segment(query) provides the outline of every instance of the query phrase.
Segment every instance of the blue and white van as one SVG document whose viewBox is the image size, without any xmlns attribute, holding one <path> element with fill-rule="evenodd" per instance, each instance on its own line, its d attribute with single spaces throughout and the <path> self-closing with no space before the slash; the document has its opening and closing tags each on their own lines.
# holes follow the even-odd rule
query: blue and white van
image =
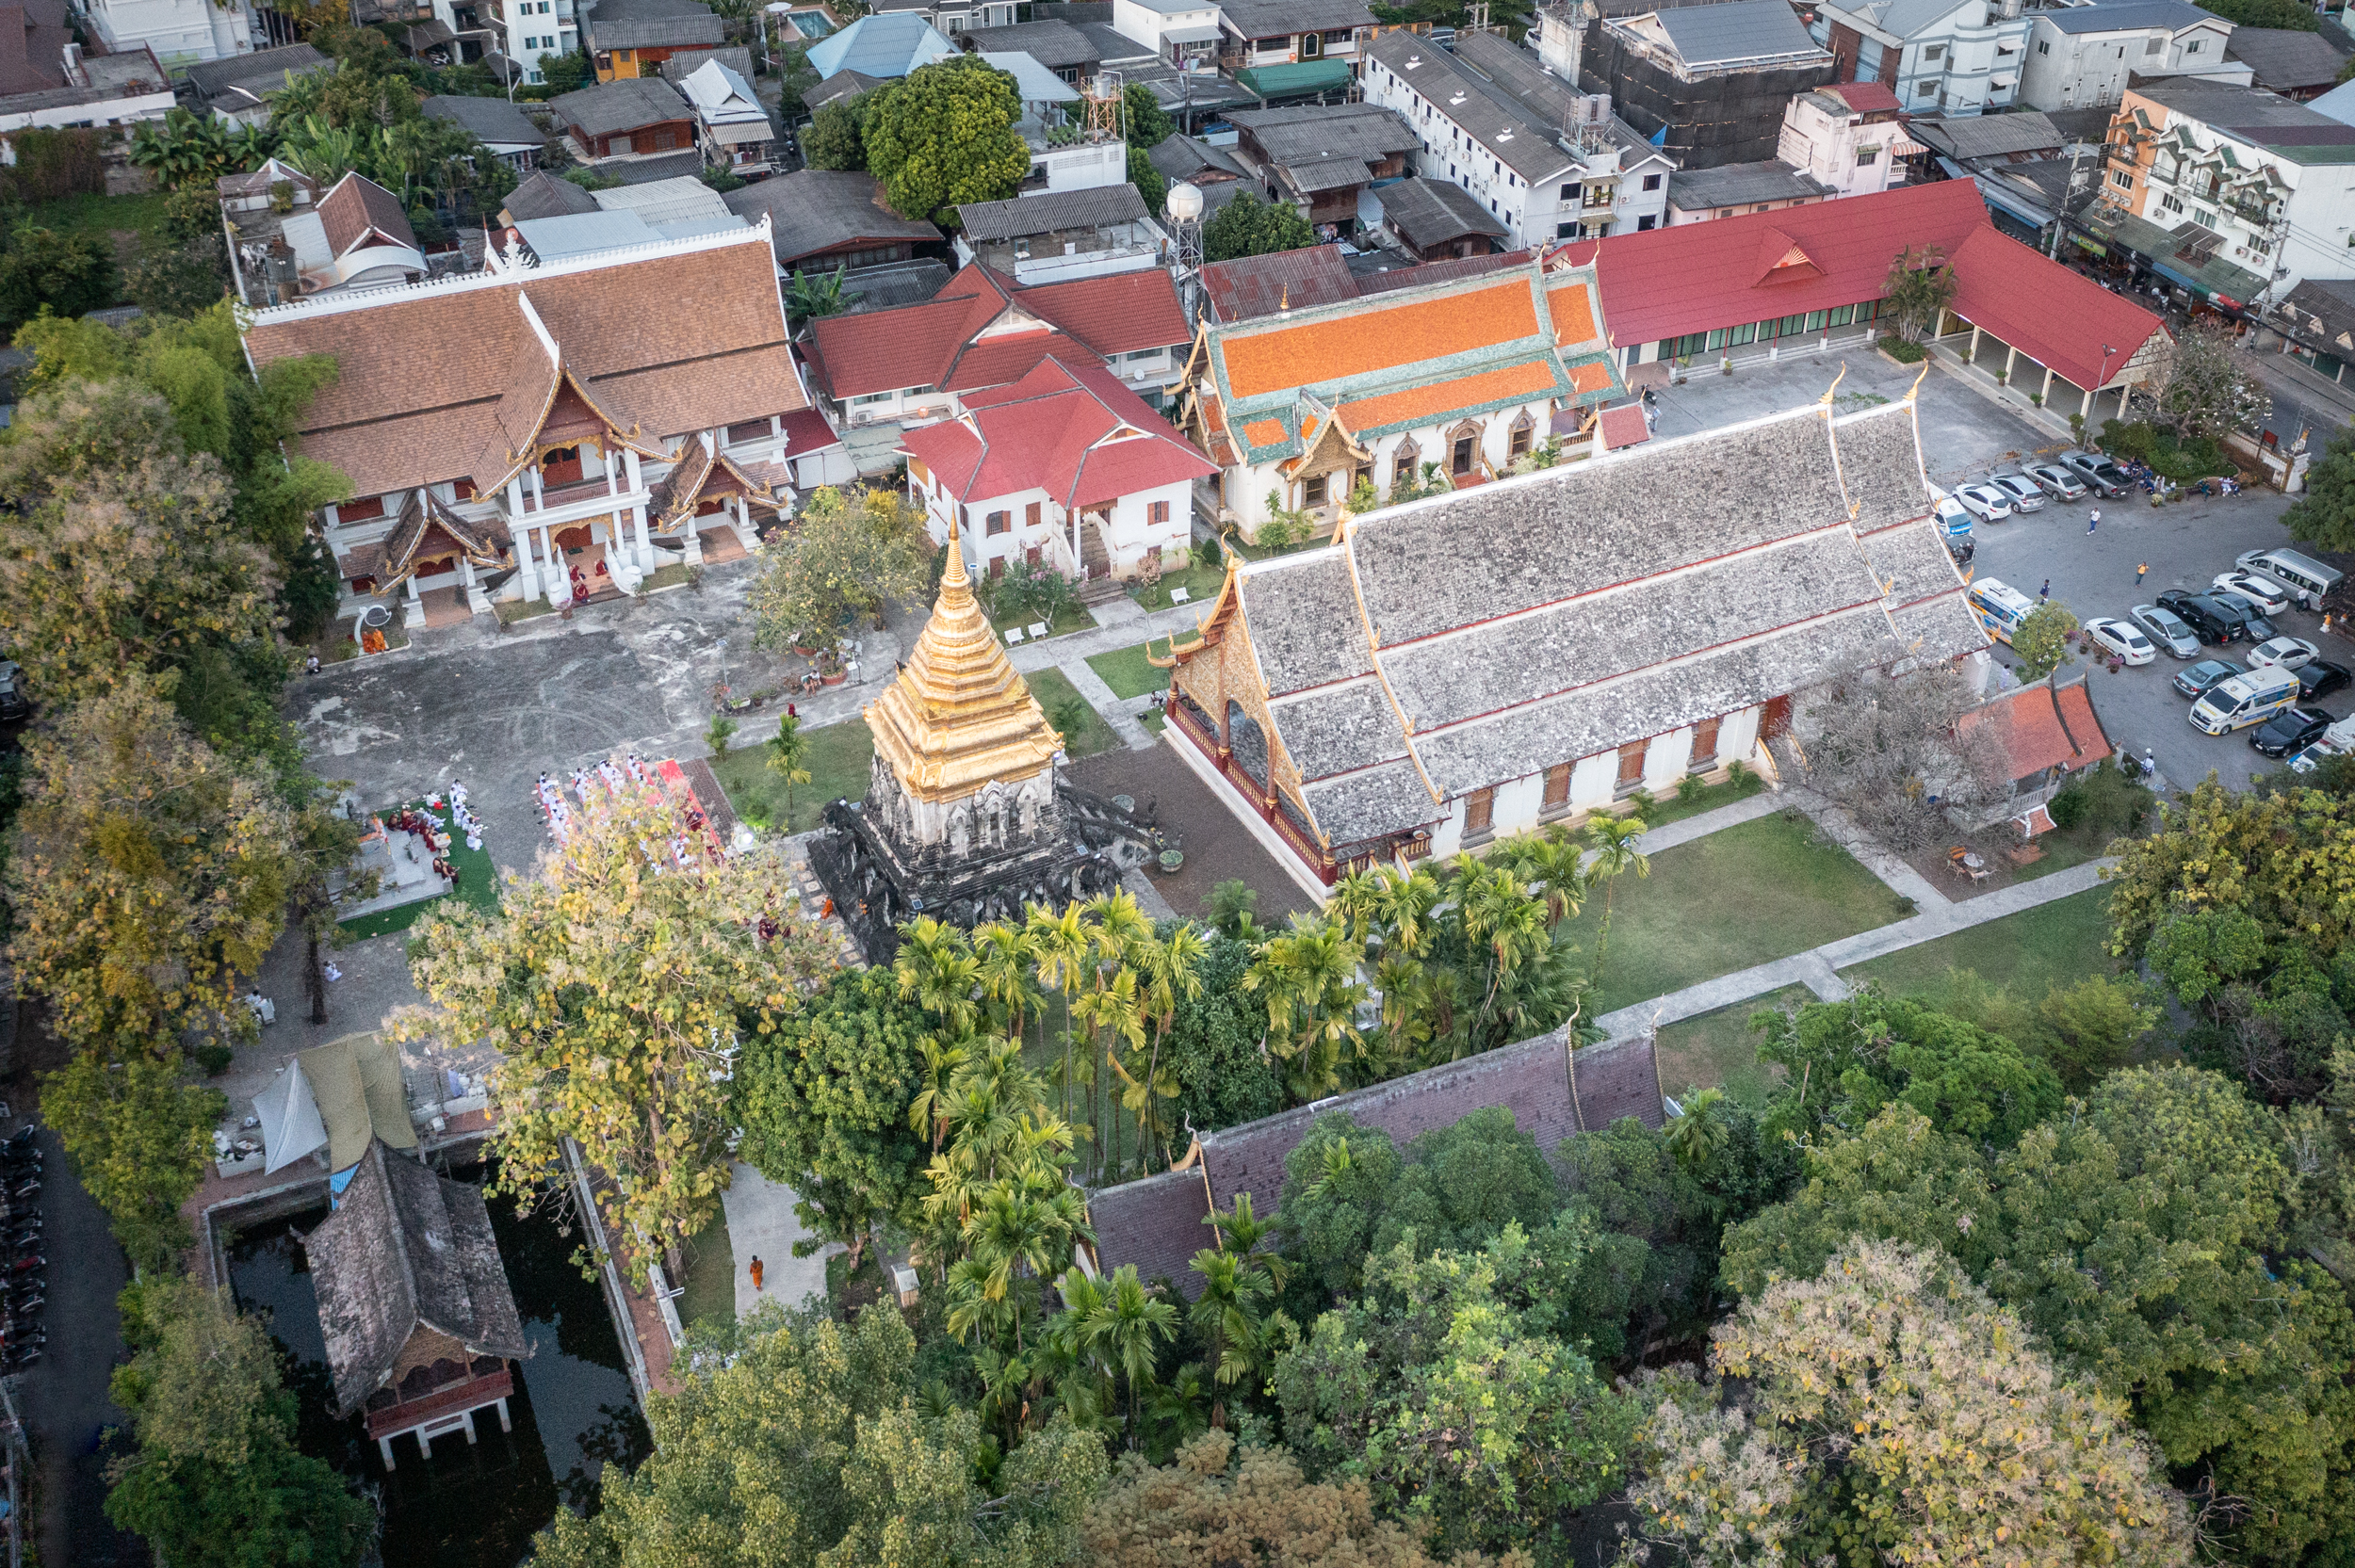
<svg viewBox="0 0 2355 1568">
<path fill-rule="evenodd" d="M 1997 579 L 1983 577 L 1972 583 L 1968 591 L 1968 601 L 1988 632 L 1997 639 L 2007 644 L 2012 641 L 2014 633 L 2038 606 L 2037 601 Z"/>
</svg>

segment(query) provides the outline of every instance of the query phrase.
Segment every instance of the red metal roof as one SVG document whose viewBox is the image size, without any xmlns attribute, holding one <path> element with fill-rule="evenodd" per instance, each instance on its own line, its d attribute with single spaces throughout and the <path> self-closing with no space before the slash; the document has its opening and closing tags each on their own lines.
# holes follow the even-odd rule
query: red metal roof
<svg viewBox="0 0 2355 1568">
<path fill-rule="evenodd" d="M 958 501 L 983 501 L 1041 489 L 1067 509 L 1104 504 L 1146 489 L 1209 477 L 1218 470 L 1100 364 L 1070 364 L 1048 357 L 1011 386 L 966 399 L 966 417 L 907 431 L 901 448 L 925 463 Z"/>
<path fill-rule="evenodd" d="M 1604 450 L 1616 450 L 1644 443 L 1650 439 L 1650 427 L 1640 403 L 1632 403 L 1604 411 L 1599 415 Z"/>
<path fill-rule="evenodd" d="M 978 263 L 961 269 L 934 299 L 915 305 L 820 319 L 815 323 L 805 356 L 820 383 L 837 399 L 918 385 L 961 391 L 1011 384 L 1052 352 L 1075 361 L 1182 344 L 1190 335 L 1169 275 L 1161 269 L 1026 287 Z M 1046 324 L 1037 331 L 983 340 L 981 333 L 1013 310 Z"/>
<path fill-rule="evenodd" d="M 797 459 L 841 444 L 840 437 L 828 426 L 823 416 L 816 409 L 804 408 L 787 412 L 782 419 L 788 455 Z"/>
<path fill-rule="evenodd" d="M 2085 768 L 2111 754 L 2112 748 L 2093 709 L 2086 684 L 2082 680 L 2057 689 L 2040 682 L 2019 689 L 1961 716 L 1957 727 L 1967 732 L 1984 723 L 1993 723 L 2010 759 L 2012 778 L 2023 779 L 2055 767 L 2075 770 Z"/>
<path fill-rule="evenodd" d="M 1851 82 L 1827 86 L 1817 90 L 1838 98 L 1857 113 L 1901 110 L 1902 104 L 1888 85 L 1876 82 Z"/>
<path fill-rule="evenodd" d="M 1908 247 L 1936 246 L 1951 259 L 1957 283 L 1955 311 L 2082 387 L 2093 384 L 2105 359 L 2113 376 L 2162 324 L 2155 315 L 1994 230 L 1976 186 L 1970 181 L 1947 181 L 1803 206 L 1584 241 L 1560 248 L 1553 254 L 1596 263 L 1612 344 L 1621 348 L 1880 299 L 1892 259 Z"/>
</svg>

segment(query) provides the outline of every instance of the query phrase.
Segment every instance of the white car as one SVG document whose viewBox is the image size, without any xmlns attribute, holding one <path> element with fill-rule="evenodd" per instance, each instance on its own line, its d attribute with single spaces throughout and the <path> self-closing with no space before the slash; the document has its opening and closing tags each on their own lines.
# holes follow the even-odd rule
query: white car
<svg viewBox="0 0 2355 1568">
<path fill-rule="evenodd" d="M 2170 611 L 2147 604 L 2132 606 L 2129 617 L 2143 628 L 2158 645 L 2177 658 L 2191 659 L 2201 656 L 2201 644 L 2189 625 Z"/>
<path fill-rule="evenodd" d="M 2013 509 L 2010 499 L 2005 492 L 1988 484 L 1959 486 L 1954 496 L 1967 509 L 1981 520 L 1991 523 L 2004 520 L 2012 515 Z"/>
<path fill-rule="evenodd" d="M 2155 648 L 2139 628 L 2123 621 L 2107 617 L 2093 617 L 2084 622 L 2084 630 L 2103 646 L 2133 667 L 2152 663 L 2156 655 Z"/>
<path fill-rule="evenodd" d="M 2022 513 L 2042 509 L 2046 502 L 2045 494 L 2035 480 L 2022 474 L 2008 473 L 1992 475 L 1988 482 L 1990 486 L 2001 492 L 2009 499 L 2013 511 Z"/>
<path fill-rule="evenodd" d="M 2071 472 L 2056 463 L 2048 462 L 2031 465 L 2024 470 L 2026 476 L 2035 481 L 2051 495 L 2063 501 L 2073 501 L 2084 497 L 2087 493 L 2087 485 Z"/>
<path fill-rule="evenodd" d="M 2262 614 L 2270 617 L 2291 608 L 2295 601 L 2290 590 L 2270 577 L 2246 570 L 2236 569 L 2217 574 L 2213 581 L 2214 589 L 2237 593 L 2253 603 Z"/>
<path fill-rule="evenodd" d="M 2318 656 L 2318 649 L 2313 642 L 2282 635 L 2259 644 L 2249 650 L 2246 657 L 2251 667 L 2275 666 L 2294 671 Z"/>
</svg>

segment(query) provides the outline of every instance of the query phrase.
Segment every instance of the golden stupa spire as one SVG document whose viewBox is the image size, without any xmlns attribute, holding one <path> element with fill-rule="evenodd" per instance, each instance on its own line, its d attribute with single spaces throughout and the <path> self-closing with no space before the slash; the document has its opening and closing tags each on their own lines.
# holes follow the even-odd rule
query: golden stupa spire
<svg viewBox="0 0 2355 1568">
<path fill-rule="evenodd" d="M 962 799 L 996 780 L 1012 783 L 1032 777 L 1051 762 L 1062 742 L 1009 658 L 973 593 L 953 515 L 950 525 L 948 559 L 932 616 L 890 686 L 864 713 L 881 754 L 909 797 L 934 802 Z"/>
</svg>

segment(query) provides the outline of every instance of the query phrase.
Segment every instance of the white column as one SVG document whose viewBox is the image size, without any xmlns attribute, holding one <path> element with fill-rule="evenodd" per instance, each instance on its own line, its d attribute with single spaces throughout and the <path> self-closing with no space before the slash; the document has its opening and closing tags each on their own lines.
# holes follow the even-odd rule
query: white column
<svg viewBox="0 0 2355 1568">
<path fill-rule="evenodd" d="M 634 505 L 628 510 L 635 533 L 635 553 L 638 565 L 642 573 L 650 573 L 654 568 L 654 553 L 648 524 L 647 508 L 642 505 Z"/>
<path fill-rule="evenodd" d="M 2008 348 L 2005 364 L 2004 377 L 2007 385 L 2015 365 L 2017 353 L 2016 346 Z"/>
<path fill-rule="evenodd" d="M 1967 357 L 1968 361 L 1974 364 L 1978 350 L 1982 332 L 1982 329 L 1977 325 L 1973 323 L 1970 348 Z"/>
<path fill-rule="evenodd" d="M 387 1472 L 394 1471 L 396 1464 L 392 1445 L 389 1437 L 380 1437 L 378 1440 L 382 1462 Z"/>
<path fill-rule="evenodd" d="M 691 509 L 685 520 L 685 536 L 686 543 L 682 558 L 685 564 L 695 567 L 703 563 L 704 556 L 700 540 L 697 516 Z"/>
<path fill-rule="evenodd" d="M 2093 389 L 2087 389 L 2081 400 L 2080 418 L 2084 419 L 2089 416 L 2092 400 L 2095 395 Z"/>
<path fill-rule="evenodd" d="M 528 468 L 531 497 L 535 509 L 544 509 L 545 505 L 544 479 L 542 469 L 535 463 Z"/>
<path fill-rule="evenodd" d="M 560 552 L 555 544 L 553 525 L 542 524 L 536 530 L 541 539 L 547 565 L 545 574 L 547 602 L 553 606 L 560 606 L 570 601 L 570 584 Z"/>
<path fill-rule="evenodd" d="M 2052 368 L 2047 366 L 2039 393 L 2040 398 L 2048 405 L 2050 400 L 2050 392 L 2054 372 Z"/>
<path fill-rule="evenodd" d="M 531 538 L 532 530 L 526 521 L 522 483 L 519 476 L 510 481 L 507 491 L 507 514 L 518 567 L 522 596 L 527 600 L 539 596 L 541 591 L 539 564 L 532 547 Z"/>
<path fill-rule="evenodd" d="M 507 1397 L 501 1397 L 496 1403 L 502 1432 L 512 1432 L 512 1424 Z"/>
</svg>

